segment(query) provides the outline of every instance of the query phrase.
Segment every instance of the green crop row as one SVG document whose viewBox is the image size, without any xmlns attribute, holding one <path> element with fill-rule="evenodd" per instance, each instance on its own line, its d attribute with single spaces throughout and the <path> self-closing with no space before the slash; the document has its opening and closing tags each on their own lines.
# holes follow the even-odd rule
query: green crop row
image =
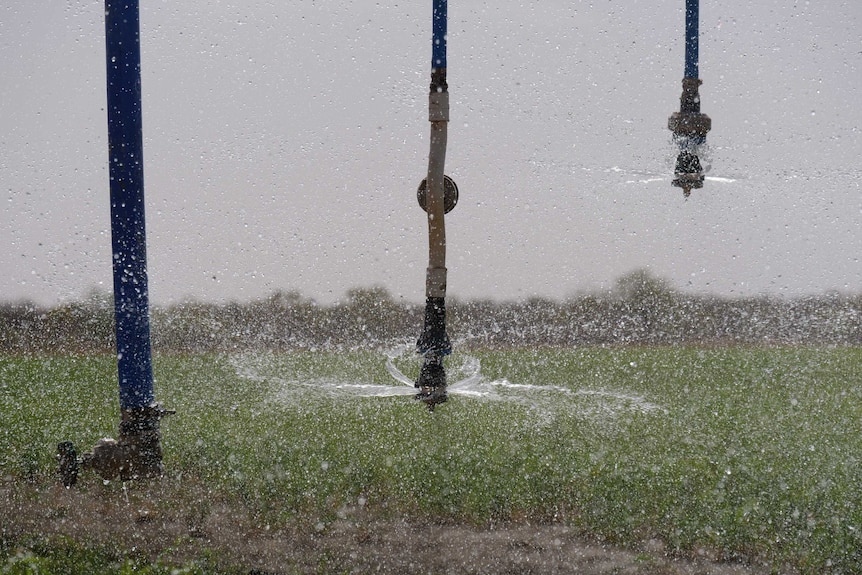
<svg viewBox="0 0 862 575">
<path fill-rule="evenodd" d="M 409 399 L 410 390 L 387 374 L 385 354 L 353 351 L 155 357 L 157 398 L 178 413 L 161 423 L 167 477 L 191 478 L 217 491 L 234 494 L 274 525 L 310 515 L 326 522 L 351 505 L 389 516 L 407 515 L 478 524 L 509 520 L 562 521 L 608 543 L 636 546 L 646 540 L 660 540 L 671 553 L 707 549 L 721 558 L 791 566 L 803 572 L 862 572 L 862 469 L 858 463 L 862 452 L 862 350 L 855 348 L 643 348 L 625 347 L 485 352 L 449 357 L 451 400 L 431 413 Z M 51 357 L 0 358 L 0 467 L 18 480 L 47 481 L 53 472 L 55 443 L 71 438 L 82 450 L 115 431 L 117 423 L 115 368 L 112 357 Z M 416 377 L 417 361 L 405 353 L 391 361 L 409 377 Z"/>
</svg>

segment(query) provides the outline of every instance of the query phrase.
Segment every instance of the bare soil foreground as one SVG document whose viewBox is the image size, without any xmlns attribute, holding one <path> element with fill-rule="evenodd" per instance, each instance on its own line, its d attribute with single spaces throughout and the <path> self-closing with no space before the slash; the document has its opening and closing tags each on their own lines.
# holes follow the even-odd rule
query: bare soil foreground
<svg viewBox="0 0 862 575">
<path fill-rule="evenodd" d="M 51 481 L 20 482 L 7 477 L 0 479 L 0 536 L 14 545 L 34 541 L 73 541 L 78 545 L 104 549 L 115 555 L 181 565 L 206 557 L 207 564 L 229 573 L 268 574 L 374 573 L 393 574 L 539 574 L 734 575 L 767 573 L 768 569 L 716 561 L 706 549 L 687 558 L 669 558 L 660 542 L 647 540 L 640 549 L 629 550 L 610 547 L 585 538 L 563 524 L 534 524 L 525 520 L 482 527 L 393 517 L 390 512 L 362 507 L 336 509 L 327 519 L 305 517 L 289 520 L 277 528 L 266 526 L 266 520 L 237 498 L 211 493 L 201 486 L 172 479 L 123 487 L 90 477 L 68 490 Z"/>
</svg>

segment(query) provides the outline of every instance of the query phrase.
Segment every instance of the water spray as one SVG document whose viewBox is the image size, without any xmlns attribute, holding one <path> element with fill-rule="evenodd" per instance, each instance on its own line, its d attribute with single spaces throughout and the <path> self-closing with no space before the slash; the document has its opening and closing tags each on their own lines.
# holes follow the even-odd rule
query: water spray
<svg viewBox="0 0 862 575">
<path fill-rule="evenodd" d="M 99 441 L 92 451 L 79 458 L 73 442 L 65 441 L 58 445 L 59 474 L 67 487 L 75 484 L 80 468 L 91 468 L 105 479 L 161 476 L 163 472 L 160 439 L 160 419 L 174 411 L 164 409 L 155 402 L 153 386 L 144 210 L 142 108 L 141 96 L 139 0 L 105 0 L 109 164 L 115 322 L 121 419 L 118 439 L 107 438 Z"/>
<path fill-rule="evenodd" d="M 683 90 L 681 96 L 680 111 L 672 114 L 668 121 L 668 127 L 673 133 L 674 140 L 679 148 L 675 169 L 674 186 L 682 188 L 685 197 L 689 197 L 691 189 L 703 188 L 704 176 L 699 156 L 706 139 L 706 134 L 711 128 L 711 119 L 701 112 L 699 89 L 702 82 L 699 78 L 699 0 L 686 0 L 685 55 L 685 70 L 682 86 Z"/>
<path fill-rule="evenodd" d="M 453 180 L 444 174 L 449 114 L 449 96 L 446 76 L 447 8 L 447 0 L 433 0 L 432 25 L 432 66 L 429 96 L 429 120 L 431 124 L 430 147 L 427 178 L 419 185 L 417 196 L 420 205 L 427 214 L 429 237 L 429 263 L 426 273 L 426 299 L 423 330 L 417 342 L 416 352 L 423 355 L 420 373 L 415 385 L 418 389 L 416 399 L 425 403 L 430 411 L 447 400 L 446 375 L 443 360 L 445 356 L 451 354 L 452 348 L 446 329 L 446 315 L 445 300 L 447 287 L 445 214 L 455 207 L 458 199 L 458 189 Z"/>
</svg>

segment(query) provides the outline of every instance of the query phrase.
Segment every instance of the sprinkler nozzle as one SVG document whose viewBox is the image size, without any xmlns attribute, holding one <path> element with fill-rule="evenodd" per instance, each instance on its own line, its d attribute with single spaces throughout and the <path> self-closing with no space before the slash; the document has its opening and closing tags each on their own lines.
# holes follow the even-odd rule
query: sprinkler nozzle
<svg viewBox="0 0 862 575">
<path fill-rule="evenodd" d="M 704 178 L 700 161 L 698 157 L 694 152 L 684 149 L 679 154 L 677 158 L 675 170 L 675 177 L 672 183 L 674 186 L 682 188 L 685 197 L 689 197 L 691 189 L 698 189 L 703 188 Z"/>
<path fill-rule="evenodd" d="M 448 399 L 446 388 L 447 383 L 443 360 L 445 356 L 451 353 L 452 349 L 445 325 L 445 299 L 441 297 L 427 297 L 426 302 L 423 331 L 416 345 L 417 352 L 424 355 L 423 362 L 415 386 L 419 391 L 414 398 L 425 403 L 429 410 L 433 411 L 436 405 L 443 403 Z"/>
<path fill-rule="evenodd" d="M 668 128 L 673 132 L 674 138 L 680 149 L 675 168 L 675 177 L 672 184 L 683 189 L 685 198 L 689 196 L 691 189 L 698 189 L 703 187 L 704 177 L 700 160 L 697 153 L 700 146 L 705 143 L 706 135 L 711 130 L 711 119 L 700 111 L 699 87 L 703 82 L 697 78 L 684 78 L 682 82 L 683 89 L 680 101 L 680 111 L 672 114 L 668 121 Z"/>
<path fill-rule="evenodd" d="M 429 410 L 433 411 L 436 406 L 445 402 L 448 400 L 446 376 L 443 364 L 443 354 L 432 352 L 425 355 L 420 371 L 419 377 L 415 385 L 419 391 L 415 396 L 416 400 L 425 403 Z"/>
</svg>

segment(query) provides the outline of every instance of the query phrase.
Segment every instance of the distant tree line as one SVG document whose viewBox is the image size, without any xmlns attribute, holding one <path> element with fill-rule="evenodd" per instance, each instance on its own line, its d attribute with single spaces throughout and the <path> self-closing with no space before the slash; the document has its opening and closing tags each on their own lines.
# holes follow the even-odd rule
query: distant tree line
<svg viewBox="0 0 862 575">
<path fill-rule="evenodd" d="M 862 295 L 831 294 L 794 298 L 767 297 L 727 298 L 682 293 L 645 270 L 639 270 L 621 277 L 607 293 L 574 296 L 563 301 L 538 298 L 516 301 L 447 299 L 447 328 L 455 344 L 469 348 L 494 347 L 607 345 L 622 344 L 657 345 L 689 344 L 862 345 Z M 261 349 L 282 350 L 331 347 L 348 348 L 378 347 L 417 339 L 421 326 L 424 306 L 396 301 L 383 287 L 350 289 L 343 302 L 322 306 L 296 292 L 277 292 L 266 298 L 245 303 L 188 302 L 152 309 L 151 320 L 153 349 L 166 352 L 198 352 Z M 46 309 L 27 302 L 0 304 L 0 353 L 77 353 L 110 352 L 114 349 L 113 306 L 110 295 L 94 293 L 81 301 Z"/>
</svg>

